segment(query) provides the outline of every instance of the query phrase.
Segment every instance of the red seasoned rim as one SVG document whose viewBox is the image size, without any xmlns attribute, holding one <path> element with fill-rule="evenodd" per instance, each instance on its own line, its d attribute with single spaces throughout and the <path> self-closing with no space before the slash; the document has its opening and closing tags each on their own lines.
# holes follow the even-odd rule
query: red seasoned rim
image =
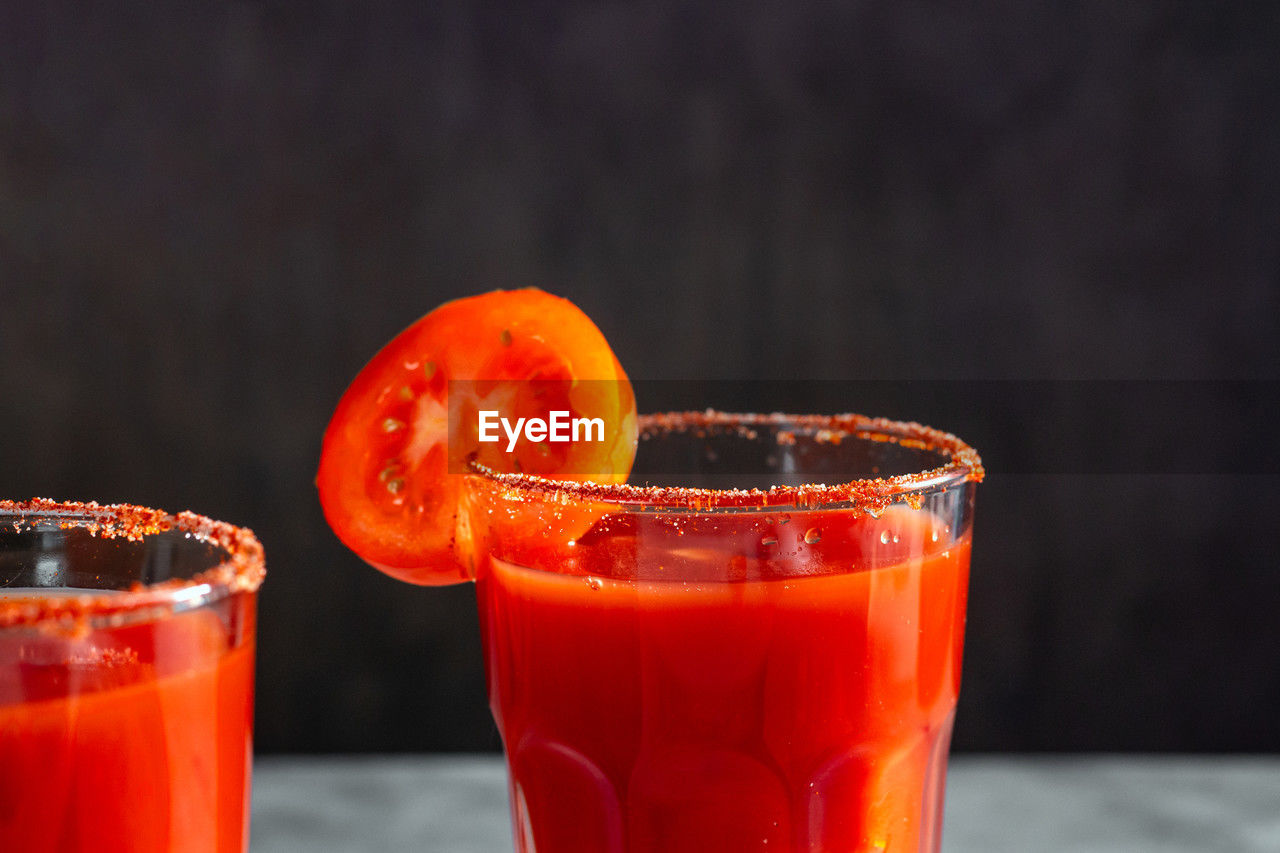
<svg viewBox="0 0 1280 853">
<path fill-rule="evenodd" d="M 766 489 L 707 489 L 555 480 L 527 474 L 498 473 L 473 460 L 470 464 L 475 474 L 499 485 L 534 497 L 614 503 L 653 509 L 675 508 L 697 510 L 794 506 L 810 508 L 832 504 L 880 507 L 906 497 L 941 491 L 965 482 L 979 482 L 986 476 L 978 453 L 955 435 L 914 422 L 903 422 L 851 413 L 834 415 L 738 414 L 709 410 L 702 412 L 675 412 L 641 415 L 638 420 L 641 440 L 674 432 L 734 430 L 746 438 L 756 438 L 756 430 L 763 427 L 773 430 L 781 443 L 801 432 L 819 441 L 838 442 L 846 438 L 891 442 L 915 449 L 937 452 L 949 460 L 942 466 L 910 474 L 832 484 L 778 485 Z"/>
<path fill-rule="evenodd" d="M 158 510 L 124 504 L 107 505 L 37 499 L 28 501 L 0 500 L 0 525 L 11 525 L 17 530 L 39 523 L 57 522 L 65 529 L 80 527 L 101 538 L 122 538 L 132 541 L 175 530 L 218 548 L 226 555 L 220 563 L 188 579 L 174 579 L 150 585 L 138 584 L 112 595 L 89 594 L 59 598 L 24 597 L 0 601 L 0 628 L 27 627 L 46 624 L 111 626 L 201 606 L 240 592 L 256 592 L 265 577 L 264 550 L 252 531 L 189 512 L 171 514 Z"/>
</svg>

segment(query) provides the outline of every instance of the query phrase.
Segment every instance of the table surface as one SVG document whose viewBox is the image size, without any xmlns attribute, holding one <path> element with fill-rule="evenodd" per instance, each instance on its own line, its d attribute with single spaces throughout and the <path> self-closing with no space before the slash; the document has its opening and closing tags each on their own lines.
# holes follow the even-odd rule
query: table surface
<svg viewBox="0 0 1280 853">
<path fill-rule="evenodd" d="M 1028 853 L 1103 853 L 1280 851 L 1280 757 L 1154 756 L 959 756 L 950 759 L 943 853 Z M 263 757 L 256 761 L 251 853 L 281 853 L 297 851 L 511 853 L 503 760 L 493 756 L 375 756 L 371 757 Z"/>
</svg>

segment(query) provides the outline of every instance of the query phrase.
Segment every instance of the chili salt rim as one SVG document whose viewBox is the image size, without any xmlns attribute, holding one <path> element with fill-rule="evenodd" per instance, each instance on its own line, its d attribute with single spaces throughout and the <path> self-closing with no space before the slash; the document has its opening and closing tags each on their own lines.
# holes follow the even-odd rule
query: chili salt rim
<svg viewBox="0 0 1280 853">
<path fill-rule="evenodd" d="M 757 427 L 776 429 L 776 439 L 781 445 L 798 433 L 812 434 L 817 441 L 837 442 L 847 438 L 893 442 L 906 447 L 945 454 L 950 463 L 916 473 L 880 478 L 857 479 L 836 484 L 777 485 L 766 489 L 716 489 L 618 484 L 544 478 L 536 475 L 497 472 L 472 459 L 469 464 L 474 474 L 505 488 L 561 500 L 577 499 L 648 507 L 694 509 L 781 507 L 787 506 L 808 507 L 829 504 L 849 504 L 872 509 L 881 508 L 901 497 L 939 491 L 966 481 L 981 482 L 986 474 L 977 451 L 953 434 L 917 423 L 870 417 L 861 414 L 811 415 L 727 413 L 710 410 L 699 412 L 665 412 L 638 416 L 640 440 L 674 432 L 734 430 L 751 439 Z"/>
<path fill-rule="evenodd" d="M 221 550 L 226 555 L 220 563 L 188 579 L 173 579 L 149 585 L 138 583 L 113 595 L 88 594 L 61 598 L 38 598 L 0 599 L 0 629 L 54 623 L 62 625 L 102 627 L 172 611 L 178 603 L 185 608 L 214 602 L 237 593 L 258 591 L 265 576 L 265 558 L 262 545 L 250 529 L 236 526 L 187 511 L 174 514 L 134 505 L 66 502 L 37 498 L 27 501 L 0 500 L 0 524 L 20 531 L 42 523 L 57 523 L 61 529 L 84 528 L 96 537 L 140 541 L 146 537 L 176 530 Z M 177 594 L 207 586 L 208 590 L 185 601 Z"/>
</svg>

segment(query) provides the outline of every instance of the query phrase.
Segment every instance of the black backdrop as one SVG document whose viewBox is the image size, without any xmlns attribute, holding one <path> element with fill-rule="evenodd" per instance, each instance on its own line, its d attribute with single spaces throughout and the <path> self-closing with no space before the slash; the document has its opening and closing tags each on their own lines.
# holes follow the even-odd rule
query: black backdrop
<svg viewBox="0 0 1280 853">
<path fill-rule="evenodd" d="M 908 379 L 942 382 L 952 403 L 922 415 L 979 443 L 995 473 L 980 489 L 964 685 L 955 742 L 958 749 L 1280 749 L 1276 531 L 1280 504 L 1274 452 L 1260 474 L 1245 465 L 1037 466 L 1016 420 L 964 402 L 965 382 L 1001 380 L 1016 399 L 1027 380 L 1206 380 L 1173 385 L 1188 401 L 1213 400 L 1217 381 L 1280 379 L 1280 23 L 1274 3 L 1081 2 L 708 4 L 281 3 L 84 4 L 56 1 L 0 8 L 0 492 L 190 508 L 255 528 L 268 548 L 270 575 L 261 600 L 257 741 L 262 751 L 469 750 L 499 747 L 487 714 L 472 590 L 408 588 L 365 568 L 327 532 L 311 488 L 321 433 L 344 386 L 382 342 L 444 298 L 531 283 L 574 299 L 602 328 L 633 377 L 667 379 L 773 380 L 877 380 L 875 403 L 911 416 Z M 1072 422 L 1106 440 L 1115 430 L 1103 406 Z M 813 399 L 813 407 L 865 410 L 862 385 L 849 384 L 847 400 Z M 1277 431 L 1255 411 L 1245 433 L 1271 447 Z M 1239 395 L 1274 393 L 1274 384 L 1244 382 Z"/>
</svg>

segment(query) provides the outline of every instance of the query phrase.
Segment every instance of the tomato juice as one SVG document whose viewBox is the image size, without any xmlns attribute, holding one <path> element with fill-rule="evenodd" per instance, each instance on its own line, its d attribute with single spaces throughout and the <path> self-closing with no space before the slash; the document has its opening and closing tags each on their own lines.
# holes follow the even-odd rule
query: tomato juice
<svg viewBox="0 0 1280 853">
<path fill-rule="evenodd" d="M 326 518 L 338 537 L 364 560 L 392 577 L 421 585 L 476 581 L 492 709 L 507 751 L 516 842 L 522 853 L 668 853 L 754 850 L 937 853 L 947 751 L 959 681 L 974 490 L 984 473 L 978 454 L 953 435 L 919 425 L 855 415 L 736 415 L 707 411 L 637 415 L 635 391 L 601 331 L 572 303 L 535 289 L 486 293 L 447 302 L 408 326 L 371 359 L 343 394 L 325 433 L 316 485 Z M 561 442 L 548 433 L 557 414 L 578 424 L 600 422 L 600 440 Z"/>
<path fill-rule="evenodd" d="M 223 525 L 170 518 L 162 522 L 189 529 L 163 532 L 130 530 L 114 539 L 98 535 L 107 525 L 82 513 L 49 520 L 47 507 L 35 518 L 6 512 L 20 532 L 0 535 L 0 563 L 18 567 L 28 581 L 53 567 L 68 576 L 120 583 L 123 589 L 9 588 L 0 594 L 0 849 L 37 853 L 238 853 L 247 851 L 252 739 L 257 584 L 261 579 L 261 549 L 249 533 Z M 173 573 L 169 580 L 145 586 L 121 582 L 125 575 Z M 223 535 L 223 544 L 200 538 L 212 529 Z M 188 568 L 203 569 L 193 577 L 180 577 Z M 228 556 L 229 547 L 246 549 Z"/>
<path fill-rule="evenodd" d="M 577 539 L 546 550 L 519 538 L 527 507 L 492 525 L 478 586 L 491 704 L 508 756 L 517 847 L 522 851 L 699 851 L 920 851 L 937 849 L 947 753 L 959 683 L 970 548 L 968 525 L 898 503 L 872 517 L 859 508 L 773 511 L 726 515 L 618 513 L 603 517 Z"/>
</svg>

